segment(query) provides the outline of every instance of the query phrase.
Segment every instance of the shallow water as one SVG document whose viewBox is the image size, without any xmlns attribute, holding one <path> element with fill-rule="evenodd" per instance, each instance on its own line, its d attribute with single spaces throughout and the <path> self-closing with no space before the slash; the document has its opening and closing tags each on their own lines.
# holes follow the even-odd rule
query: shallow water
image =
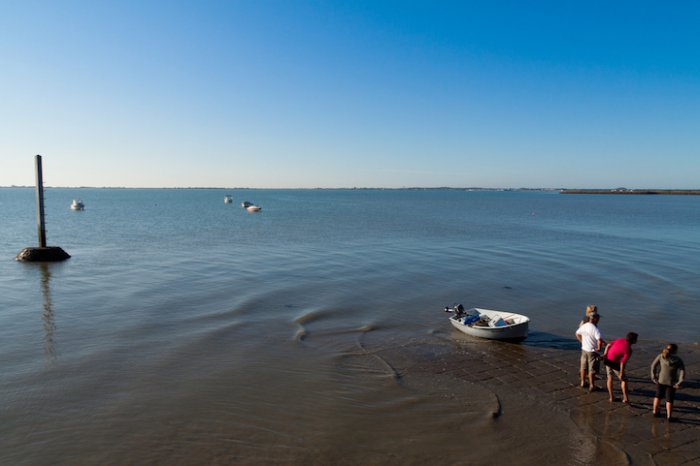
<svg viewBox="0 0 700 466">
<path fill-rule="evenodd" d="M 540 408 L 538 399 L 519 404 L 517 387 L 502 386 L 497 395 L 474 380 L 460 380 L 439 371 L 453 357 L 471 357 L 462 347 L 469 338 L 454 333 L 440 309 L 455 303 L 523 312 L 531 317 L 531 337 L 518 347 L 524 358 L 535 357 L 539 348 L 577 349 L 572 334 L 586 304 L 597 303 L 602 314 L 601 329 L 609 339 L 635 329 L 643 340 L 697 341 L 700 294 L 700 198 L 693 196 L 578 196 L 549 193 L 400 190 L 207 190 L 47 189 L 48 243 L 62 246 L 73 258 L 60 264 L 15 263 L 14 255 L 37 240 L 33 189 L 0 188 L 0 340 L 3 344 L 0 389 L 3 411 L 0 464 L 236 463 L 256 464 L 493 464 L 493 451 L 499 451 L 499 460 L 546 459 L 559 464 L 576 464 L 589 442 L 565 413 Z M 550 450 L 533 447 L 503 451 L 503 439 L 528 439 L 536 434 L 552 439 Z M 246 199 L 264 207 L 260 214 L 249 214 L 238 205 Z M 87 204 L 84 212 L 69 211 L 71 199 L 79 197 Z M 223 204 L 224 193 L 234 196 L 234 204 Z M 498 346 L 477 347 L 493 353 Z"/>
</svg>

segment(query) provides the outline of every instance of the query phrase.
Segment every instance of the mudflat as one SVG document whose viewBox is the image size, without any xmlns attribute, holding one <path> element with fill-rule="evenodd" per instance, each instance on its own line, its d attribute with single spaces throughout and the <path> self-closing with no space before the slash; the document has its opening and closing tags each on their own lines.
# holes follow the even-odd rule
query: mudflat
<svg viewBox="0 0 700 466">
<path fill-rule="evenodd" d="M 628 464 L 645 465 L 668 464 L 697 464 L 700 460 L 700 385 L 697 378 L 700 368 L 700 347 L 697 343 L 680 345 L 679 355 L 686 364 L 686 381 L 676 395 L 672 422 L 666 421 L 664 409 L 661 417 L 653 417 L 651 409 L 656 387 L 649 378 L 649 365 L 664 346 L 660 343 L 639 341 L 634 347 L 628 370 L 631 403 L 609 402 L 604 368 L 597 382 L 598 389 L 592 392 L 579 386 L 578 364 L 580 351 L 571 341 L 561 347 L 543 342 L 517 344 L 482 340 L 468 337 L 454 342 L 448 355 L 442 345 L 422 349 L 423 358 L 414 356 L 413 363 L 405 366 L 395 365 L 399 373 L 408 374 L 434 370 L 436 375 L 461 380 L 489 390 L 495 395 L 492 410 L 493 423 L 506 422 L 526 424 L 548 410 L 570 419 L 578 430 L 578 438 L 586 441 L 550 441 L 546 426 L 528 428 L 516 435 L 513 441 L 521 445 L 538 444 L 545 458 L 548 450 L 577 449 L 576 455 L 581 464 Z M 614 386 L 616 397 L 621 400 L 619 381 L 615 380 Z"/>
</svg>

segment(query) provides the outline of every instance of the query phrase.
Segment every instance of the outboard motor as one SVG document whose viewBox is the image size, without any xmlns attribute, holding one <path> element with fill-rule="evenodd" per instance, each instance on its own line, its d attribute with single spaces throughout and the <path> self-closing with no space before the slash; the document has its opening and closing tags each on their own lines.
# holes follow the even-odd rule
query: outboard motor
<svg viewBox="0 0 700 466">
<path fill-rule="evenodd" d="M 457 318 L 463 317 L 466 313 L 464 308 L 462 304 L 457 304 L 450 308 L 446 306 L 445 305 L 444 312 L 454 312 Z"/>
</svg>

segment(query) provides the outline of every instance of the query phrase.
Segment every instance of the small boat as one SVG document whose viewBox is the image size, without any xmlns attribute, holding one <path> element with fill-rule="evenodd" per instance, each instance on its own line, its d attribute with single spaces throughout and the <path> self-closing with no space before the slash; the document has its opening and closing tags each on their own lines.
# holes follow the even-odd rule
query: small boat
<svg viewBox="0 0 700 466">
<path fill-rule="evenodd" d="M 85 207 L 83 202 L 79 199 L 73 199 L 72 204 L 71 202 L 70 209 L 73 210 L 80 211 L 84 210 Z"/>
<path fill-rule="evenodd" d="M 233 202 L 232 197 L 231 195 L 225 195 L 224 198 L 224 202 L 225 204 L 229 204 Z"/>
<path fill-rule="evenodd" d="M 241 206 L 249 212 L 260 212 L 262 209 L 258 206 L 253 204 L 248 201 L 241 202 Z"/>
<path fill-rule="evenodd" d="M 451 324 L 463 333 L 481 338 L 501 340 L 523 340 L 528 337 L 529 323 L 530 319 L 526 316 L 510 312 L 477 308 L 471 308 L 466 311 L 460 303 L 452 308 L 445 307 L 445 312 L 452 312 L 453 314 L 449 319 Z"/>
</svg>

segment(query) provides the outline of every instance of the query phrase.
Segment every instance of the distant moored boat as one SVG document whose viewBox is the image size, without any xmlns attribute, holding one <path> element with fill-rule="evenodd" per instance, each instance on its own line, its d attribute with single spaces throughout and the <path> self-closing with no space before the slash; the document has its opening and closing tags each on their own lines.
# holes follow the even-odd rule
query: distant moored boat
<svg viewBox="0 0 700 466">
<path fill-rule="evenodd" d="M 224 198 L 224 202 L 225 204 L 229 204 L 233 202 L 232 200 L 232 196 L 230 195 L 225 195 Z"/>
<path fill-rule="evenodd" d="M 70 207 L 71 210 L 82 211 L 85 207 L 83 202 L 79 199 L 73 199 L 73 200 Z"/>
<path fill-rule="evenodd" d="M 255 205 L 248 201 L 242 201 L 241 206 L 249 212 L 259 212 L 262 210 L 260 206 Z"/>
</svg>

